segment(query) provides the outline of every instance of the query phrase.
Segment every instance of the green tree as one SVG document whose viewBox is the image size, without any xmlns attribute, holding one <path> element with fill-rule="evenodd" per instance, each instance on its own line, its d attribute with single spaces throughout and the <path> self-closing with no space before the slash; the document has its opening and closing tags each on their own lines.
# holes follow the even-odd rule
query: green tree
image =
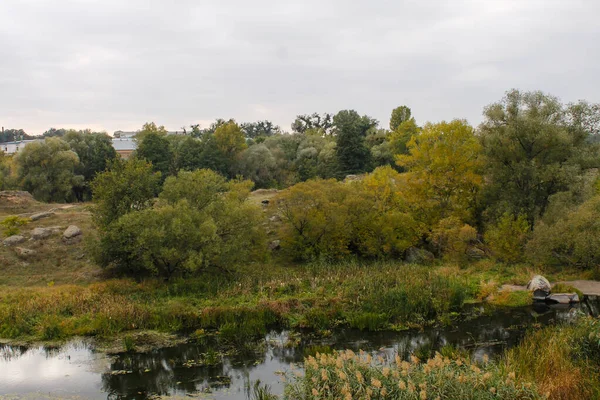
<svg viewBox="0 0 600 400">
<path fill-rule="evenodd" d="M 392 111 L 390 121 L 390 131 L 394 131 L 403 123 L 411 119 L 411 109 L 406 106 L 399 106 Z"/>
<path fill-rule="evenodd" d="M 311 180 L 292 186 L 278 195 L 275 201 L 276 207 L 284 222 L 280 234 L 283 240 L 283 248 L 295 258 L 303 260 L 318 259 L 340 259 L 351 254 L 368 258 L 379 258 L 402 255 L 407 248 L 416 244 L 423 233 L 422 225 L 412 217 L 400 191 L 401 180 L 398 173 L 389 166 L 379 168 L 359 181 L 345 183 L 334 180 Z"/>
<path fill-rule="evenodd" d="M 407 181 L 405 195 L 419 213 L 429 223 L 433 225 L 442 219 L 452 216 L 457 217 L 464 221 L 468 221 L 474 211 L 476 195 L 483 182 L 482 172 L 483 162 L 481 155 L 481 146 L 474 134 L 473 128 L 463 120 L 454 120 L 450 122 L 445 121 L 435 124 L 429 123 L 425 125 L 421 133 L 417 136 L 413 136 L 408 143 L 409 155 L 399 155 L 397 159 L 398 164 L 409 171 L 404 176 Z"/>
<path fill-rule="evenodd" d="M 251 123 L 242 123 L 240 127 L 243 132 L 245 137 L 254 139 L 262 137 L 269 137 L 281 133 L 281 128 L 270 121 L 265 120 Z"/>
<path fill-rule="evenodd" d="M 334 178 L 340 175 L 338 171 L 337 153 L 336 149 L 337 145 L 335 141 L 332 141 L 325 144 L 321 151 L 319 152 L 317 169 L 317 173 L 321 178 L 326 179 Z"/>
<path fill-rule="evenodd" d="M 135 153 L 137 157 L 152 163 L 153 171 L 160 172 L 163 180 L 174 172 L 172 169 L 173 165 L 173 157 L 170 140 L 165 135 L 154 132 L 147 132 L 141 141 L 138 138 L 138 145 Z"/>
<path fill-rule="evenodd" d="M 121 272 L 138 277 L 148 275 L 155 275 L 168 278 L 175 274 L 195 271 L 201 268 L 205 261 L 202 249 L 210 246 L 215 240 L 216 227 L 199 212 L 183 202 L 173 206 L 168 205 L 155 209 L 147 209 L 126 214 L 121 217 L 107 228 L 100 242 L 101 250 L 98 254 L 97 261 L 104 267 L 113 265 Z"/>
<path fill-rule="evenodd" d="M 293 132 L 300 133 L 305 133 L 309 130 L 315 130 L 319 132 L 323 136 L 331 134 L 333 130 L 334 126 L 333 115 L 326 113 L 321 115 L 317 113 L 315 113 L 308 115 L 298 115 L 294 121 L 291 126 Z"/>
<path fill-rule="evenodd" d="M 376 127 L 377 121 L 367 116 L 360 116 L 355 110 L 344 110 L 337 113 L 333 118 L 337 140 L 337 145 L 336 149 L 337 153 L 339 171 L 342 176 L 350 174 L 357 174 L 368 171 L 370 167 L 370 152 L 365 143 L 365 138 L 370 130 Z"/>
<path fill-rule="evenodd" d="M 38 200 L 46 202 L 62 202 L 75 200 L 74 189 L 82 186 L 84 180 L 82 175 L 77 175 L 75 171 L 80 164 L 78 156 L 70 147 L 68 143 L 58 138 L 49 138 L 41 142 L 33 142 L 24 147 L 14 158 L 17 180 L 20 187 L 29 192 Z"/>
<path fill-rule="evenodd" d="M 270 150 L 263 144 L 258 144 L 250 147 L 242 153 L 239 165 L 239 171 L 244 178 L 252 180 L 255 184 L 257 188 L 266 188 L 276 186 L 276 161 Z"/>
<path fill-rule="evenodd" d="M 158 126 L 153 122 L 143 124 L 142 129 L 136 132 L 135 138 L 138 142 L 142 142 L 146 135 L 150 133 L 156 134 L 162 136 L 166 136 L 168 132 L 164 126 Z"/>
<path fill-rule="evenodd" d="M 290 253 L 295 259 L 308 260 L 318 258 L 342 258 L 350 253 L 348 246 L 350 239 L 350 234 L 346 228 L 347 222 L 347 211 L 343 201 L 348 194 L 350 187 L 332 179 L 333 180 L 310 180 L 293 186 L 280 193 L 275 201 L 276 207 L 284 222 L 281 234 L 284 249 Z"/>
<path fill-rule="evenodd" d="M 404 198 L 401 191 L 402 180 L 398 172 L 389 166 L 384 166 L 376 169 L 360 181 L 352 182 L 350 192 L 344 200 L 344 204 L 348 213 L 348 230 L 351 234 L 349 246 L 358 255 L 371 258 L 382 258 L 392 256 L 398 257 L 402 256 L 405 250 L 418 242 L 423 232 L 422 224 L 414 219 Z"/>
<path fill-rule="evenodd" d="M 152 165 L 143 160 L 132 158 L 126 161 L 119 159 L 113 160 L 106 171 L 98 174 L 92 183 L 92 189 L 94 205 L 93 210 L 93 220 L 100 229 L 105 230 L 114 222 L 122 216 L 131 212 L 144 210 L 152 205 L 160 180 L 160 173 L 153 172 Z"/>
<path fill-rule="evenodd" d="M 12 157 L 7 156 L 2 152 L 0 150 L 0 190 L 8 190 L 14 186 L 14 179 L 12 175 Z"/>
<path fill-rule="evenodd" d="M 187 171 L 191 171 L 202 168 L 204 167 L 202 155 L 204 148 L 204 144 L 201 140 L 191 136 L 184 136 L 174 135 L 168 137 L 172 151 L 173 160 L 172 161 L 174 171 L 184 170 Z"/>
<path fill-rule="evenodd" d="M 215 130 L 214 137 L 214 144 L 219 153 L 223 166 L 220 170 L 225 170 L 230 178 L 233 174 L 236 163 L 239 159 L 240 154 L 247 146 L 244 135 L 240 127 L 233 120 L 220 126 Z"/>
<path fill-rule="evenodd" d="M 161 202 L 154 207 L 128 213 L 122 216 L 105 231 L 101 240 L 102 251 L 98 252 L 98 260 L 102 266 L 114 265 L 121 271 L 135 276 L 156 275 L 168 278 L 175 274 L 184 274 L 211 268 L 230 269 L 238 263 L 264 257 L 265 235 L 262 226 L 262 213 L 259 207 L 247 201 L 253 183 L 246 181 L 227 181 L 215 172 L 208 170 L 199 170 L 192 172 L 182 171 L 179 175 L 167 178 L 160 196 Z"/>
<path fill-rule="evenodd" d="M 214 136 L 217 146 L 222 153 L 228 156 L 235 156 L 247 147 L 243 131 L 241 129 L 235 121 L 231 121 L 218 127 L 215 131 Z"/>
<path fill-rule="evenodd" d="M 212 170 L 206 169 L 202 169 L 191 172 L 185 171 L 180 172 L 177 177 L 169 177 L 165 182 L 159 197 L 167 202 L 171 204 L 175 204 L 180 200 L 184 199 L 195 209 L 201 211 L 210 205 L 215 203 L 218 199 L 224 193 L 230 190 L 231 186 L 227 179 Z"/>
<path fill-rule="evenodd" d="M 485 109 L 485 120 L 479 128 L 482 143 L 487 162 L 487 177 L 486 203 L 490 204 L 488 214 L 491 219 L 497 218 L 505 212 L 515 215 L 525 214 L 529 224 L 532 228 L 536 220 L 546 209 L 551 195 L 568 189 L 569 183 L 581 174 L 582 169 L 599 165 L 597 148 L 589 143 L 585 125 L 575 111 L 569 112 L 556 98 L 540 92 L 522 92 L 511 90 L 500 102 L 492 104 Z"/>
<path fill-rule="evenodd" d="M 465 261 L 467 258 L 467 251 L 471 245 L 477 244 L 477 233 L 476 229 L 469 225 L 464 223 L 461 219 L 453 216 L 440 220 L 438 224 L 433 227 L 430 236 L 430 240 L 435 249 L 438 254 L 443 255 L 444 258 L 455 261 Z"/>
<path fill-rule="evenodd" d="M 0 132 L 0 143 L 5 142 L 36 139 L 35 137 L 27 134 L 23 129 L 6 129 Z"/>
<path fill-rule="evenodd" d="M 413 117 L 401 123 L 387 136 L 387 140 L 390 146 L 390 150 L 394 155 L 408 154 L 408 143 L 414 135 L 415 137 L 420 133 L 421 129 L 416 123 Z"/>
<path fill-rule="evenodd" d="M 111 139 L 105 132 L 91 132 L 90 130 L 80 131 L 70 130 L 62 137 L 70 146 L 73 151 L 78 155 L 80 163 L 75 169 L 75 173 L 83 176 L 85 181 L 80 191 L 76 194 L 79 200 L 89 200 L 91 196 L 91 189 L 89 184 L 94 178 L 96 174 L 105 170 L 109 162 L 116 158 L 117 154 L 112 145 Z"/>
<path fill-rule="evenodd" d="M 50 128 L 41 135 L 45 138 L 52 137 L 60 137 L 64 136 L 67 132 L 67 130 L 63 128 L 58 129 L 54 128 Z"/>
</svg>

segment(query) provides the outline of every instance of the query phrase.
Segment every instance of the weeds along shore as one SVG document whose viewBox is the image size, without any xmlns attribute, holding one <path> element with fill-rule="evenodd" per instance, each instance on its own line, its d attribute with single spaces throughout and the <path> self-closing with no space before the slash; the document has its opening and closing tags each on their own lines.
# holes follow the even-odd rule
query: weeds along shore
<svg viewBox="0 0 600 400">
<path fill-rule="evenodd" d="M 355 263 L 328 265 L 322 264 L 307 268 L 269 268 L 269 272 L 263 272 L 261 266 L 253 266 L 254 272 L 239 272 L 231 276 L 203 276 L 169 281 L 149 280 L 141 282 L 125 279 L 115 279 L 84 285 L 8 288 L 0 293 L 0 337 L 12 339 L 55 340 L 77 335 L 106 337 L 128 331 L 148 329 L 169 332 L 192 331 L 198 329 L 210 329 L 242 339 L 264 335 L 270 327 L 329 329 L 341 326 L 372 330 L 397 329 L 448 322 L 459 313 L 465 302 L 476 298 L 478 286 L 452 268 L 434 268 L 390 262 L 365 265 Z"/>
<path fill-rule="evenodd" d="M 288 374 L 284 398 L 289 400 L 314 399 L 444 399 L 597 399 L 600 395 L 600 382 L 597 375 L 600 370 L 600 320 L 585 317 L 574 325 L 548 327 L 528 334 L 521 344 L 510 350 L 498 360 L 484 360 L 478 363 L 450 349 L 428 360 L 421 360 L 413 356 L 407 361 L 397 355 L 393 357 L 375 356 L 365 352 L 356 353 L 350 350 L 310 356 L 305 359 L 303 373 L 292 372 Z"/>
</svg>

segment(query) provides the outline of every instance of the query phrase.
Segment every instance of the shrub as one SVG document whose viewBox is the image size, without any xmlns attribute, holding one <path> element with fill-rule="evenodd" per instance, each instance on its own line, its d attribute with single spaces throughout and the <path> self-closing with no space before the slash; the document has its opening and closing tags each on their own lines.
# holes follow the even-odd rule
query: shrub
<svg viewBox="0 0 600 400">
<path fill-rule="evenodd" d="M 469 225 L 463 223 L 458 217 L 450 217 L 442 220 L 433 228 L 431 235 L 431 241 L 439 253 L 452 260 L 460 260 L 465 258 L 468 247 L 477 240 L 477 233 L 476 229 Z"/>
<path fill-rule="evenodd" d="M 559 265 L 566 265 L 584 268 L 597 268 L 600 264 L 600 195 L 589 200 L 560 219 L 553 224 L 540 223 L 535 228 L 532 239 L 528 244 L 527 249 L 531 260 L 538 263 L 545 263 Z"/>
<path fill-rule="evenodd" d="M 132 159 L 125 161 L 117 159 L 109 164 L 108 170 L 97 175 L 92 184 L 92 189 L 94 205 L 93 210 L 93 219 L 99 228 L 105 229 L 120 217 L 130 212 L 143 210 L 151 206 L 160 180 L 160 175 L 152 172 L 152 165 L 142 160 Z"/>
<path fill-rule="evenodd" d="M 348 219 L 351 235 L 349 246 L 358 254 L 365 257 L 400 256 L 405 250 L 418 242 L 422 232 L 422 227 L 409 212 L 402 195 L 400 186 L 402 180 L 399 173 L 391 167 L 387 166 L 378 168 L 368 175 L 361 181 L 352 183 L 350 194 L 345 200 L 348 212 Z"/>
<path fill-rule="evenodd" d="M 285 247 L 290 251 L 294 258 L 301 259 L 312 259 L 321 257 L 330 258 L 340 258 L 350 253 L 348 247 L 349 239 L 349 233 L 346 228 L 347 222 L 347 211 L 343 202 L 349 191 L 349 187 L 332 179 L 333 180 L 312 180 L 295 185 L 280 194 L 276 200 L 277 209 L 285 222 L 282 233 Z"/>
<path fill-rule="evenodd" d="M 284 245 L 296 259 L 339 259 L 351 254 L 367 257 L 380 257 L 399 256 L 409 247 L 414 245 L 421 237 L 422 227 L 408 212 L 400 193 L 399 185 L 401 180 L 398 173 L 390 167 L 383 167 L 377 169 L 361 181 L 349 183 L 343 183 L 332 180 L 313 180 L 295 185 L 279 195 L 276 201 L 277 208 L 284 221 L 282 233 Z"/>
<path fill-rule="evenodd" d="M 7 216 L 0 224 L 3 229 L 3 233 L 6 237 L 11 236 L 18 234 L 20 230 L 19 228 L 24 225 L 31 221 L 29 218 L 23 218 L 16 216 Z"/>
<path fill-rule="evenodd" d="M 520 215 L 514 218 L 510 213 L 505 213 L 500 218 L 496 224 L 489 227 L 485 234 L 485 240 L 495 257 L 502 261 L 510 263 L 516 263 L 520 261 L 524 258 L 524 249 L 530 234 L 530 226 L 525 215 Z"/>
<path fill-rule="evenodd" d="M 135 276 L 151 274 L 169 278 L 173 275 L 214 267 L 227 269 L 239 262 L 263 256 L 265 248 L 265 235 L 260 225 L 261 217 L 258 207 L 247 202 L 251 182 L 228 182 L 212 171 L 200 170 L 193 172 L 181 172 L 179 177 L 169 177 L 165 183 L 165 190 L 160 196 L 165 202 L 153 208 L 127 213 L 109 225 L 100 240 L 101 250 L 97 259 L 102 266 L 115 266 L 119 270 Z"/>
</svg>

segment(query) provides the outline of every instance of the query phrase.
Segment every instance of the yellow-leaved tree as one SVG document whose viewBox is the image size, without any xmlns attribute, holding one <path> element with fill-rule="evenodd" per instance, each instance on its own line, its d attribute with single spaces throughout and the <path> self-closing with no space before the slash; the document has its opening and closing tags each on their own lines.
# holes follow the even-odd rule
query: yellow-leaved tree
<svg viewBox="0 0 600 400">
<path fill-rule="evenodd" d="M 481 146 L 474 134 L 473 128 L 464 120 L 457 119 L 449 122 L 427 123 L 419 134 L 412 137 L 408 144 L 408 154 L 396 156 L 397 164 L 407 169 L 407 173 L 403 174 L 406 186 L 404 193 L 407 201 L 424 222 L 431 226 L 448 217 L 456 217 L 468 222 L 472 217 L 476 195 L 483 182 L 482 171 L 483 163 Z"/>
</svg>

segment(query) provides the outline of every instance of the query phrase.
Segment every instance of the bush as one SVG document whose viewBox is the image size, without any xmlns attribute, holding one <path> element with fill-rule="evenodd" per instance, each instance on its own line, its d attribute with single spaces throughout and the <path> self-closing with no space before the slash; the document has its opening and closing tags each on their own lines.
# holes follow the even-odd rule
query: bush
<svg viewBox="0 0 600 400">
<path fill-rule="evenodd" d="M 497 259 L 510 263 L 516 263 L 523 260 L 524 256 L 524 249 L 530 234 L 530 226 L 525 215 L 520 215 L 514 218 L 510 213 L 505 213 L 498 221 L 495 225 L 488 227 L 484 237 L 486 242 Z"/>
<path fill-rule="evenodd" d="M 461 260 L 466 258 L 466 253 L 469 246 L 477 241 L 477 233 L 476 229 L 469 225 L 463 223 L 458 217 L 450 217 L 441 220 L 433 230 L 431 234 L 431 242 L 436 248 L 439 254 L 443 254 L 447 258 L 453 260 Z"/>
<path fill-rule="evenodd" d="M 589 200 L 574 210 L 569 212 L 553 224 L 538 223 L 534 231 L 532 240 L 528 243 L 527 248 L 530 258 L 533 262 L 558 265 L 565 265 L 591 269 L 600 267 L 600 195 Z"/>
<path fill-rule="evenodd" d="M 153 275 L 169 278 L 174 275 L 178 275 L 213 267 L 228 269 L 240 261 L 262 256 L 265 249 L 265 235 L 260 225 L 261 217 L 259 208 L 247 202 L 251 182 L 227 182 L 216 173 L 205 169 L 193 172 L 181 172 L 179 177 L 169 177 L 165 183 L 165 189 L 161 196 L 164 201 L 153 208 L 127 213 L 108 225 L 100 240 L 101 251 L 97 252 L 97 258 L 102 267 L 114 266 L 120 271 L 134 276 Z"/>
<path fill-rule="evenodd" d="M 117 159 L 109 164 L 108 170 L 97 175 L 92 184 L 93 199 L 94 203 L 93 212 L 93 219 L 99 228 L 105 229 L 120 217 L 130 212 L 143 210 L 151 206 L 158 189 L 160 174 L 152 173 L 152 165 L 142 160 L 132 159 L 125 161 Z"/>
<path fill-rule="evenodd" d="M 10 216 L 5 218 L 1 223 L 0 221 L 0 225 L 3 229 L 3 234 L 7 237 L 12 236 L 18 234 L 20 230 L 19 228 L 24 225 L 31 221 L 27 218 L 23 218 L 16 216 Z"/>
<path fill-rule="evenodd" d="M 347 210 L 343 200 L 349 193 L 349 187 L 332 179 L 333 180 L 312 180 L 295 185 L 280 194 L 276 200 L 276 206 L 285 223 L 282 232 L 283 246 L 288 249 L 294 258 L 307 260 L 321 257 L 328 258 L 341 258 L 350 253 L 348 246 L 350 240 L 349 233 L 346 228 L 347 218 Z"/>
<path fill-rule="evenodd" d="M 277 208 L 284 221 L 282 234 L 284 245 L 296 259 L 339 259 L 351 254 L 367 257 L 380 257 L 399 256 L 409 247 L 415 245 L 421 235 L 422 227 L 408 212 L 400 194 L 399 185 L 400 181 L 399 174 L 390 167 L 383 167 L 377 169 L 361 181 L 349 183 L 343 183 L 332 180 L 313 180 L 295 185 L 279 195 L 276 201 Z"/>
</svg>

